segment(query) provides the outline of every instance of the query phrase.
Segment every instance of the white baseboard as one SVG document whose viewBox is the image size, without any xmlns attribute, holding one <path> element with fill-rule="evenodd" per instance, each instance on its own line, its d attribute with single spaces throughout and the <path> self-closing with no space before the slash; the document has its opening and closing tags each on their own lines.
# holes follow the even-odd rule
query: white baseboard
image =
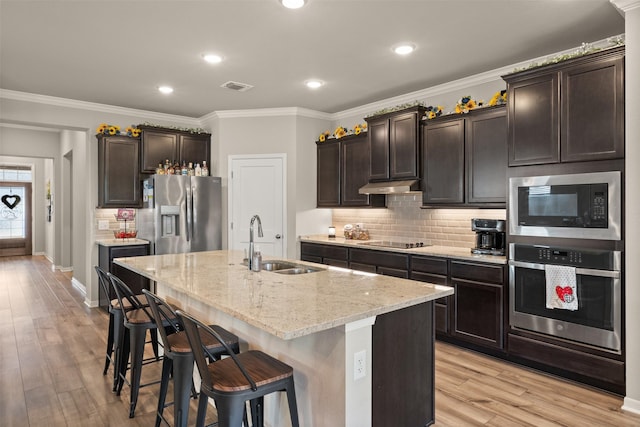
<svg viewBox="0 0 640 427">
<path fill-rule="evenodd" d="M 72 286 L 77 289 L 85 296 L 86 296 L 86 286 L 79 281 L 74 277 L 72 277 L 71 282 Z"/>
<path fill-rule="evenodd" d="M 64 272 L 68 272 L 73 271 L 73 267 L 66 267 L 58 266 L 56 267 L 59 271 Z"/>
<path fill-rule="evenodd" d="M 631 397 L 625 397 L 623 402 L 623 406 L 620 408 L 625 411 L 626 411 L 640 415 L 640 400 L 629 398 Z"/>
</svg>

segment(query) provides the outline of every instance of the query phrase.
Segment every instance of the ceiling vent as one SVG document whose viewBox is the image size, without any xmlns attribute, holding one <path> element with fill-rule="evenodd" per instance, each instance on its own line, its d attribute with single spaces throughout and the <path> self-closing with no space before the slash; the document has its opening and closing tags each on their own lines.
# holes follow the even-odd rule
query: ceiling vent
<svg viewBox="0 0 640 427">
<path fill-rule="evenodd" d="M 248 84 L 241 83 L 232 81 L 229 81 L 221 85 L 221 87 L 229 89 L 236 91 L 243 92 L 253 88 L 253 86 Z"/>
</svg>

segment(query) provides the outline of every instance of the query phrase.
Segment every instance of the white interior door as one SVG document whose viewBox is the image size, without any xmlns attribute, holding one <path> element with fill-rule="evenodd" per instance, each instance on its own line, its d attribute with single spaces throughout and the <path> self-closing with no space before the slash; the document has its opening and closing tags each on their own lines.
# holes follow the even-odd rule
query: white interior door
<svg viewBox="0 0 640 427">
<path fill-rule="evenodd" d="M 282 257 L 287 251 L 284 235 L 286 228 L 285 170 L 286 164 L 286 154 L 276 154 L 274 155 L 237 156 L 229 156 L 229 249 L 236 250 L 248 250 L 249 244 L 249 227 L 251 218 L 255 215 L 259 215 L 262 225 L 263 237 L 258 237 L 257 221 L 254 225 L 254 244 L 258 246 L 263 256 L 276 257 Z"/>
</svg>

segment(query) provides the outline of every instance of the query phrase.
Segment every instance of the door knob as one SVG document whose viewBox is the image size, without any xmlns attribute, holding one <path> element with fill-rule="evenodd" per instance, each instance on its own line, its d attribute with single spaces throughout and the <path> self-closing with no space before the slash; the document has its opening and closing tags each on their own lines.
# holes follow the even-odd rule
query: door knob
<svg viewBox="0 0 640 427">
<path fill-rule="evenodd" d="M 281 235 L 280 234 L 276 234 L 275 237 L 276 239 L 280 239 L 281 237 Z"/>
</svg>

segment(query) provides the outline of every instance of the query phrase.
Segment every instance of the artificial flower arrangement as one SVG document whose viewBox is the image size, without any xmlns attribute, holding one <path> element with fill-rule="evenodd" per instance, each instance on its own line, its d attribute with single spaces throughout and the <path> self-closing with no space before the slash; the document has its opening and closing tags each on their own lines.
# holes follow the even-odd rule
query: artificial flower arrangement
<svg viewBox="0 0 640 427">
<path fill-rule="evenodd" d="M 141 132 L 141 130 L 135 127 L 131 126 L 129 127 L 127 127 L 125 131 L 126 131 L 127 135 L 134 138 L 140 136 Z"/>
<path fill-rule="evenodd" d="M 105 123 L 101 123 L 95 131 L 99 134 L 109 135 L 111 136 L 120 134 L 120 126 L 114 125 L 110 125 Z"/>
<path fill-rule="evenodd" d="M 432 119 L 441 116 L 443 111 L 443 107 L 441 106 L 427 106 L 426 109 L 423 119 Z"/>
<path fill-rule="evenodd" d="M 467 113 L 472 110 L 483 105 L 483 101 L 477 101 L 473 99 L 468 95 L 461 98 L 457 103 L 455 107 L 455 113 L 460 114 Z"/>
<path fill-rule="evenodd" d="M 121 127 L 117 125 L 110 125 L 105 123 L 101 123 L 96 130 L 97 134 L 109 135 L 110 136 L 121 135 Z M 125 131 L 126 135 L 130 137 L 137 137 L 141 135 L 141 130 L 132 125 L 132 126 L 126 128 Z"/>
<path fill-rule="evenodd" d="M 352 135 L 359 135 L 363 132 L 367 132 L 367 126 L 366 122 L 361 124 L 356 124 L 353 129 L 348 130 L 342 126 L 338 126 L 332 134 L 327 130 L 320 134 L 318 140 L 320 142 L 325 142 L 327 139 L 332 138 L 339 139 L 345 136 Z"/>
<path fill-rule="evenodd" d="M 507 101 L 507 92 L 506 90 L 502 90 L 495 93 L 489 102 L 489 106 L 493 106 L 505 104 Z"/>
</svg>

